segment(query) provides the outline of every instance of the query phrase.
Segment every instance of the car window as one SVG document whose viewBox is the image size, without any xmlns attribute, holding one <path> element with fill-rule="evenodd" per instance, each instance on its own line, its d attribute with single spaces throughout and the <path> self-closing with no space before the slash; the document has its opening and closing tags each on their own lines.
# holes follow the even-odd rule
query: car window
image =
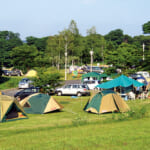
<svg viewBox="0 0 150 150">
<path fill-rule="evenodd" d="M 24 92 L 31 92 L 31 89 L 25 89 Z"/>
<path fill-rule="evenodd" d="M 80 88 L 80 86 L 78 85 L 73 85 L 73 88 Z"/>
<path fill-rule="evenodd" d="M 37 90 L 36 89 L 32 89 L 32 92 L 36 92 Z"/>
<path fill-rule="evenodd" d="M 63 88 L 71 88 L 71 85 L 67 85 Z"/>
</svg>

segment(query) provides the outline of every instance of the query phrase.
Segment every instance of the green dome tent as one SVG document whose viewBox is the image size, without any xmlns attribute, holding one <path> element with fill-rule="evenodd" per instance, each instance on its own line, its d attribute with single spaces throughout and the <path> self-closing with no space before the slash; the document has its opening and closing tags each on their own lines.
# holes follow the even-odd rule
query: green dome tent
<svg viewBox="0 0 150 150">
<path fill-rule="evenodd" d="M 57 110 L 59 110 L 63 108 L 63 106 L 62 106 L 51 96 L 44 94 L 37 93 L 33 94 L 27 97 L 21 101 L 20 102 L 21 105 L 24 109 L 26 113 L 33 114 L 42 114 L 50 112 Z"/>
<path fill-rule="evenodd" d="M 0 95 L 0 122 L 4 122 L 16 120 L 20 119 L 24 119 L 28 118 L 26 114 L 21 106 L 17 100 L 14 100 L 14 98 L 6 95 Z"/>
<path fill-rule="evenodd" d="M 128 106 L 122 98 L 115 92 L 111 90 L 106 90 L 98 93 L 89 100 L 84 109 L 85 111 L 99 114 L 103 113 L 114 112 L 125 112 L 129 110 L 129 107 Z"/>
</svg>

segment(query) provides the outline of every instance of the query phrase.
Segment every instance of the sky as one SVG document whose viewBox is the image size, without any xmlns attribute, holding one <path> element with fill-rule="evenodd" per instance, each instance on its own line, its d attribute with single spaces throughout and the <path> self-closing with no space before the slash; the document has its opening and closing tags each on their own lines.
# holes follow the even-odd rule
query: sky
<svg viewBox="0 0 150 150">
<path fill-rule="evenodd" d="M 127 34 L 133 37 L 133 36 L 142 35 L 143 33 L 142 29 L 142 25 L 150 20 L 150 10 L 149 8 L 150 4 L 150 0 L 0 0 L 0 31 L 5 31 L 3 30 L 11 31 L 15 33 L 19 33 L 22 40 L 25 40 L 27 36 L 32 36 L 40 38 L 55 35 L 64 30 L 68 28 L 72 19 L 77 23 L 77 26 L 81 35 L 85 36 L 88 29 L 95 27 L 98 34 L 105 35 L 114 30 L 118 29 L 122 29 L 124 34 Z"/>
</svg>

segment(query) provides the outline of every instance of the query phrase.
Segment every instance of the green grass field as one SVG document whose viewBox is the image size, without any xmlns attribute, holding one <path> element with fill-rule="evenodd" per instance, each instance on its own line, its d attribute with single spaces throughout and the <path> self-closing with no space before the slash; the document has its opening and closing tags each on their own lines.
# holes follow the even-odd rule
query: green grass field
<svg viewBox="0 0 150 150">
<path fill-rule="evenodd" d="M 55 96 L 55 99 L 62 104 L 64 108 L 61 112 L 57 112 L 39 115 L 40 114 L 28 114 L 29 119 L 20 120 L 3 123 L 0 123 L 0 150 L 133 150 L 149 150 L 150 144 L 150 105 L 150 100 L 141 100 L 129 101 L 127 102 L 130 107 L 132 111 L 132 114 L 126 113 L 121 114 L 119 113 L 112 113 L 100 115 L 88 113 L 83 111 L 83 109 L 89 97 L 72 98 L 69 96 L 63 96 L 61 97 Z M 138 113 L 143 113 L 141 112 L 146 112 L 141 115 Z M 140 108 L 144 108 L 143 110 Z"/>
</svg>

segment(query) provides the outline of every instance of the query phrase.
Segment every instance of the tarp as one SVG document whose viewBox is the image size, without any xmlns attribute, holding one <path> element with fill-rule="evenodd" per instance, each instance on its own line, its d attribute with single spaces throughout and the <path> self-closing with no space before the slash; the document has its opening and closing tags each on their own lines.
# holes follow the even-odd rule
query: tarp
<svg viewBox="0 0 150 150">
<path fill-rule="evenodd" d="M 41 114 L 51 112 L 57 110 L 59 110 L 63 108 L 63 106 L 62 106 L 51 96 L 44 94 L 37 93 L 33 94 L 20 101 L 21 106 L 23 107 L 26 113 L 33 114 Z"/>
<path fill-rule="evenodd" d="M 82 75 L 82 83 L 84 79 L 85 78 L 92 77 L 96 77 L 98 81 L 99 80 L 101 79 L 101 78 L 99 73 L 95 72 L 89 72 L 89 73 Z"/>
<path fill-rule="evenodd" d="M 100 113 L 116 112 L 125 112 L 130 110 L 128 106 L 122 98 L 115 92 L 111 90 L 107 90 L 100 92 L 96 94 L 89 100 L 84 109 L 85 111 L 95 113 L 102 114 Z"/>
<path fill-rule="evenodd" d="M 98 85 L 96 87 L 105 89 L 109 89 L 117 87 L 121 86 L 119 87 L 128 87 L 133 85 L 135 87 L 139 87 L 144 86 L 144 84 L 137 81 L 133 79 L 126 77 L 128 76 L 122 75 L 120 76 L 119 77 L 114 79 L 114 80 L 109 81 Z"/>
</svg>

